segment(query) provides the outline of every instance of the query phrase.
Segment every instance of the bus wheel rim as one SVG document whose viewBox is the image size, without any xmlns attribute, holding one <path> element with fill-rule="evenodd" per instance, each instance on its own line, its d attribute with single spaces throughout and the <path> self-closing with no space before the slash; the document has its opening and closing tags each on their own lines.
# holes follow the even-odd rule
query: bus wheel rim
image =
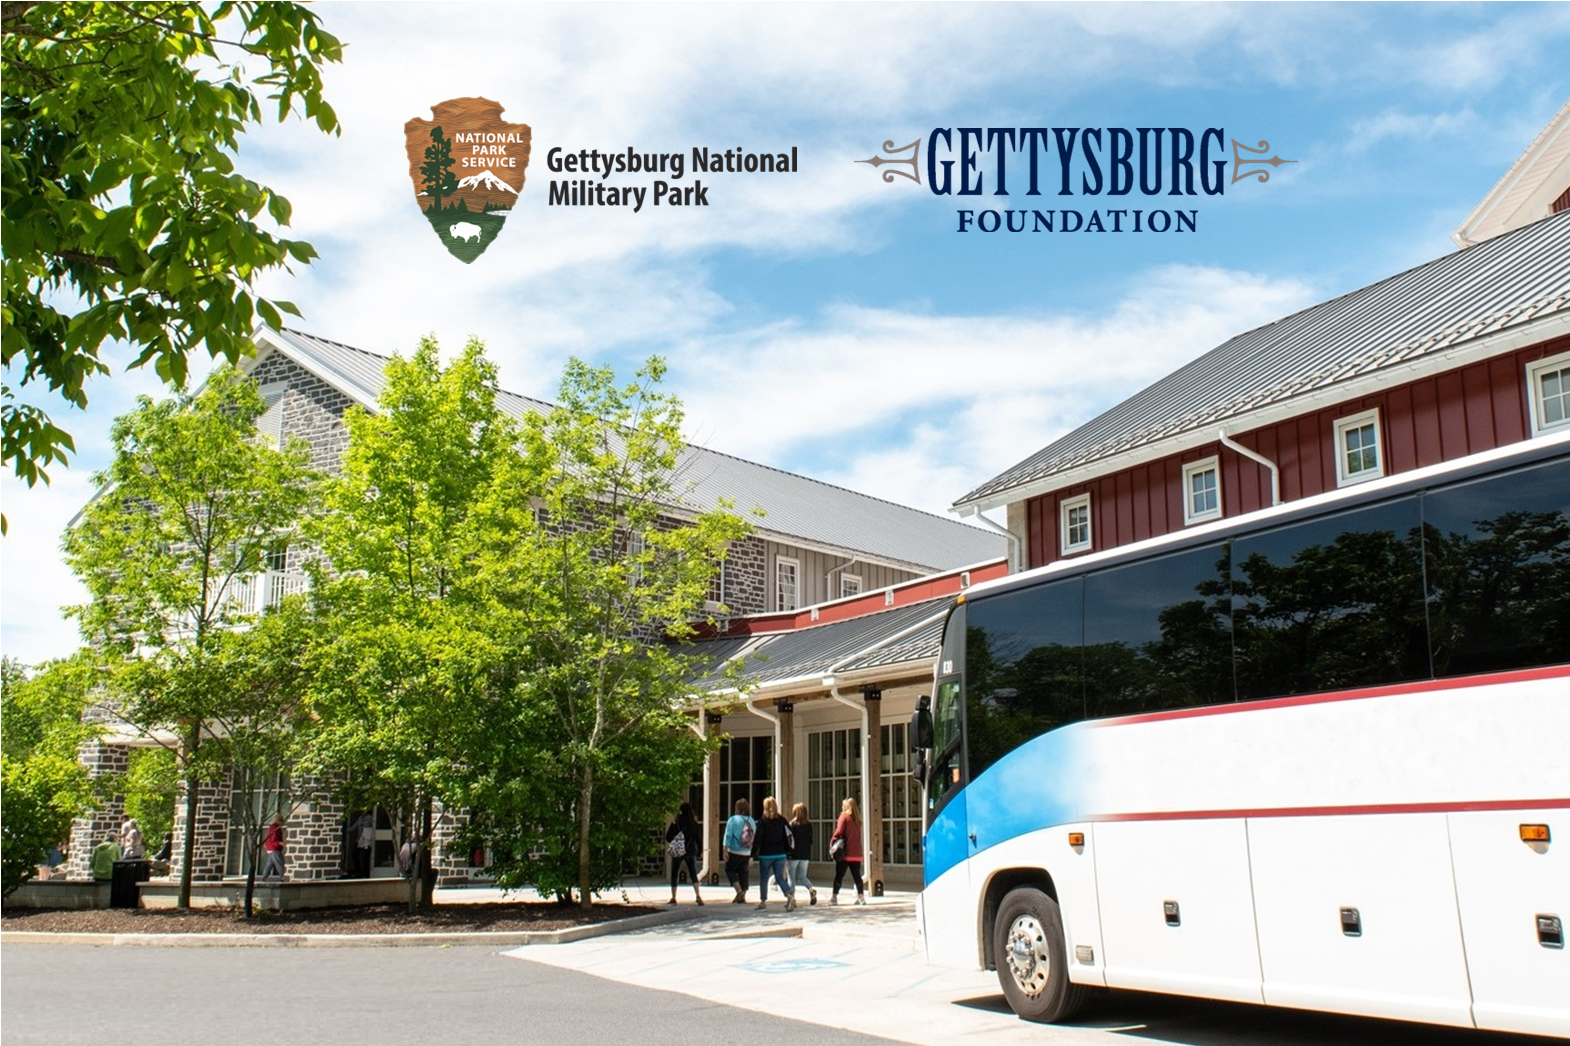
<svg viewBox="0 0 1570 1046">
<path fill-rule="evenodd" d="M 1047 987 L 1051 966 L 1045 931 L 1038 919 L 1028 914 L 1017 917 L 1010 925 L 1006 945 L 1007 961 L 1010 973 L 1017 987 L 1028 997 L 1036 997 Z"/>
</svg>

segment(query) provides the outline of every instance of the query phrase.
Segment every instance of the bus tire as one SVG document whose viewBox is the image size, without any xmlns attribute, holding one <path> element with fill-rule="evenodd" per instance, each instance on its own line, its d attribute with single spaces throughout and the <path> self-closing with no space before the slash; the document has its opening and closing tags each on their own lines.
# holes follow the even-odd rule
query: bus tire
<svg viewBox="0 0 1570 1046">
<path fill-rule="evenodd" d="M 1021 1019 L 1050 1024 L 1066 1019 L 1082 1008 L 1090 993 L 1090 988 L 1070 983 L 1060 910 L 1056 901 L 1036 888 L 1018 888 L 1007 894 L 997 912 L 992 941 L 993 958 L 999 981 L 1010 1006 Z"/>
</svg>

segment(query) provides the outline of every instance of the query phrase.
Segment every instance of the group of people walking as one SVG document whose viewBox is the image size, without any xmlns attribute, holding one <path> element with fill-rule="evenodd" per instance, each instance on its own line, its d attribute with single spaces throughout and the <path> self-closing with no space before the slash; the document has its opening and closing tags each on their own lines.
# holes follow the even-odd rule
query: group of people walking
<svg viewBox="0 0 1570 1046">
<path fill-rule="evenodd" d="M 795 910 L 797 891 L 806 889 L 810 905 L 817 905 L 817 892 L 808 875 L 815 833 L 806 804 L 796 802 L 787 821 L 774 796 L 763 799 L 761 817 L 754 820 L 748 800 L 738 798 L 734 812 L 726 822 L 722 843 L 727 878 L 735 893 L 731 903 L 744 904 L 750 884 L 750 866 L 755 860 L 759 867 L 759 910 L 767 909 L 769 880 L 773 880 L 785 899 L 785 911 Z M 845 798 L 827 849 L 835 865 L 835 878 L 829 904 L 835 904 L 848 871 L 856 890 L 856 904 L 866 904 L 862 866 L 864 854 L 861 813 L 854 798 Z M 701 827 L 689 803 L 684 803 L 665 834 L 670 861 L 671 904 L 676 904 L 680 871 L 685 867 L 698 904 L 704 904 L 699 888 L 697 855 L 701 847 Z"/>
</svg>

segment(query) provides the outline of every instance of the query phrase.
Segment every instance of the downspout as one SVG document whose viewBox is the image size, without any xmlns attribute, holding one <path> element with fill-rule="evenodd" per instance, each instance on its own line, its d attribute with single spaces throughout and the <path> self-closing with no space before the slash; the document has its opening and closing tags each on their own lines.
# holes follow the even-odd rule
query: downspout
<svg viewBox="0 0 1570 1046">
<path fill-rule="evenodd" d="M 860 731 L 863 743 L 860 806 L 864 819 L 869 806 L 870 792 L 869 772 L 880 775 L 881 767 L 871 767 L 869 719 L 865 703 L 855 701 L 840 693 L 835 675 L 838 668 L 876 649 L 915 633 L 948 614 L 946 608 L 941 614 L 930 616 L 894 634 L 838 660 L 830 664 L 824 675 L 823 683 L 828 689 L 829 696 L 836 701 L 856 710 L 860 718 Z"/>
<path fill-rule="evenodd" d="M 700 824 L 707 826 L 708 797 L 713 786 L 711 770 L 711 758 L 706 756 L 703 761 L 702 778 L 703 813 L 699 816 Z M 702 740 L 708 737 L 708 718 L 706 706 L 700 703 L 696 722 L 688 725 Z M 710 876 L 711 870 L 709 865 L 710 847 L 703 846 L 703 863 L 698 872 L 699 884 Z"/>
<path fill-rule="evenodd" d="M 1219 441 L 1224 446 L 1264 467 L 1269 471 L 1271 480 L 1271 506 L 1280 505 L 1280 478 L 1278 465 L 1254 451 L 1232 440 L 1223 429 L 1218 432 Z"/>
<path fill-rule="evenodd" d="M 774 760 L 774 784 L 773 795 L 778 799 L 783 796 L 783 789 L 780 777 L 782 761 L 783 743 L 781 732 L 782 723 L 778 715 L 759 709 L 754 703 L 755 699 L 748 699 L 744 704 L 747 709 L 754 714 L 769 721 L 773 724 L 773 732 L 776 748 Z"/>
<path fill-rule="evenodd" d="M 852 557 L 828 571 L 825 575 L 825 580 L 824 601 L 827 602 L 839 597 L 831 596 L 832 590 L 830 583 L 833 576 L 859 561 L 859 557 Z"/>
<path fill-rule="evenodd" d="M 962 518 L 973 518 L 1005 536 L 1008 542 L 1008 567 L 1010 573 L 1015 573 L 1023 569 L 1019 556 L 1020 544 L 1020 538 L 1006 527 L 998 524 L 973 507 L 961 513 Z"/>
</svg>

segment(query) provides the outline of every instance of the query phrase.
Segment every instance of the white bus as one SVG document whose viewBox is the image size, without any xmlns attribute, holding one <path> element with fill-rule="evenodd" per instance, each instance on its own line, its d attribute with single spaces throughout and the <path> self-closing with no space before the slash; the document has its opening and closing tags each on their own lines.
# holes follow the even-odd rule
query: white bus
<svg viewBox="0 0 1570 1046">
<path fill-rule="evenodd" d="M 1570 661 L 1570 437 L 1533 441 L 981 584 L 956 601 L 946 625 L 931 707 L 918 708 L 911 732 L 928 798 L 920 917 L 929 961 L 996 971 L 1012 1008 L 1026 1020 L 1064 1020 L 1096 987 L 1117 987 L 1509 1031 L 1570 1035 Z"/>
</svg>

